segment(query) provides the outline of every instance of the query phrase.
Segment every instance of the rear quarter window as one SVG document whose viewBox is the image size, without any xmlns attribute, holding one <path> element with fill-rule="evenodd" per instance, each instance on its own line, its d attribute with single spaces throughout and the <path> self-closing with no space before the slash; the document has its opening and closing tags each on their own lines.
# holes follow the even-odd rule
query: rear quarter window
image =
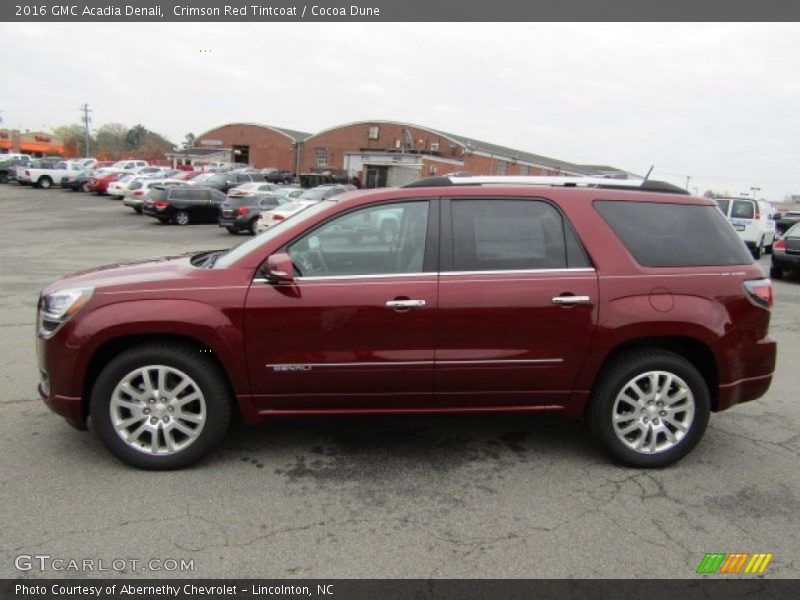
<svg viewBox="0 0 800 600">
<path fill-rule="evenodd" d="M 752 264 L 753 260 L 747 248 L 721 213 L 716 207 L 702 205 L 602 200 L 594 203 L 596 209 L 610 226 L 638 263 L 648 267 L 671 267 L 716 266 Z"/>
</svg>

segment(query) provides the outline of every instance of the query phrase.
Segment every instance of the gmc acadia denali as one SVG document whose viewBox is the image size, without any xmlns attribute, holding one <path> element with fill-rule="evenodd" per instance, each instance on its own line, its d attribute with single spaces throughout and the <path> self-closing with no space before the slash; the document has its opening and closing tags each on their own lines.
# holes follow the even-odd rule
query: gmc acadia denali
<svg viewBox="0 0 800 600">
<path fill-rule="evenodd" d="M 522 412 L 548 411 L 586 420 L 597 440 L 621 463 L 657 468 L 679 460 L 699 442 L 711 413 L 761 397 L 771 385 L 777 346 L 768 335 L 772 287 L 712 200 L 690 197 L 674 186 L 649 181 L 523 177 L 435 177 L 400 188 L 347 193 L 316 204 L 232 249 L 111 265 L 69 275 L 44 289 L 38 303 L 39 392 L 50 408 L 81 428 L 90 416 L 96 434 L 113 454 L 132 466 L 167 470 L 192 464 L 222 440 L 235 410 L 248 425 L 287 415 Z M 354 237 L 343 224 L 381 222 L 387 214 L 397 223 L 396 236 L 382 236 L 373 227 Z"/>
</svg>

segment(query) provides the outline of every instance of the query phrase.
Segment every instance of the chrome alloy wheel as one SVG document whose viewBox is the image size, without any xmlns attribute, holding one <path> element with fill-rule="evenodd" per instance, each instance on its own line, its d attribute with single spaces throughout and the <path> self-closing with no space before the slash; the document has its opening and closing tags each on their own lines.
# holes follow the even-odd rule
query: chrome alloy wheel
<svg viewBox="0 0 800 600">
<path fill-rule="evenodd" d="M 614 401 L 612 415 L 614 432 L 625 445 L 636 452 L 643 454 L 656 454 L 669 450 L 679 444 L 690 429 L 695 415 L 695 401 L 693 393 L 685 381 L 673 373 L 662 371 L 652 371 L 639 374 L 624 385 Z"/>
<path fill-rule="evenodd" d="M 198 438 L 206 422 L 206 401 L 198 384 L 185 373 L 173 367 L 162 365 L 148 365 L 133 370 L 123 377 L 116 386 L 111 396 L 110 407 L 111 424 L 119 436 L 129 447 L 150 455 L 170 455 L 184 450 Z"/>
</svg>

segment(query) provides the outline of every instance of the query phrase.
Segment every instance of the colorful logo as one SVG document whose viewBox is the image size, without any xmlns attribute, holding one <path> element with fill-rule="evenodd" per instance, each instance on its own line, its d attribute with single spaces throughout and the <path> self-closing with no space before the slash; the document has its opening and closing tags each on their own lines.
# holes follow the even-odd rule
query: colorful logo
<svg viewBox="0 0 800 600">
<path fill-rule="evenodd" d="M 701 574 L 762 574 L 774 556 L 772 553 L 706 553 L 703 559 L 697 568 L 696 573 Z"/>
</svg>

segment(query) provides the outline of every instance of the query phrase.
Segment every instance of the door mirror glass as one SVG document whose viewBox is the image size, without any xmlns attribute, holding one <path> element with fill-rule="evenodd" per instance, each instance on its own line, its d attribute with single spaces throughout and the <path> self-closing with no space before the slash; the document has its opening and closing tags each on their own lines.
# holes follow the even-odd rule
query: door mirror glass
<svg viewBox="0 0 800 600">
<path fill-rule="evenodd" d="M 292 261 L 290 257 L 287 253 L 279 253 L 269 256 L 267 263 L 267 275 L 273 282 L 282 283 L 294 282 L 294 275 Z"/>
</svg>

